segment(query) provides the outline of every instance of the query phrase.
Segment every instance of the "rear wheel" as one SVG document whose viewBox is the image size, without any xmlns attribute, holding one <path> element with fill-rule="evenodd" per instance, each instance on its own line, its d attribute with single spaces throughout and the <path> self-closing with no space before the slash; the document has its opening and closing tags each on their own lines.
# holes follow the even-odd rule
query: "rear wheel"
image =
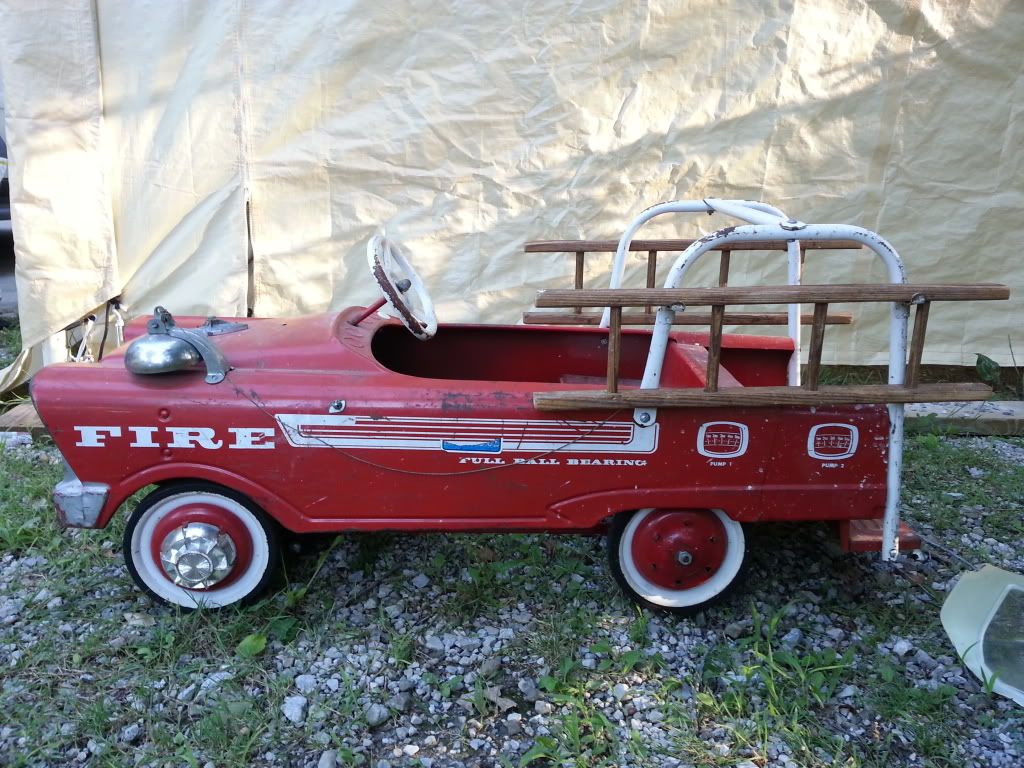
<svg viewBox="0 0 1024 768">
<path fill-rule="evenodd" d="M 217 608 L 250 602 L 261 595 L 271 581 L 279 550 L 276 525 L 246 496 L 210 483 L 184 482 L 162 487 L 148 495 L 133 512 L 125 529 L 123 547 L 128 570 L 139 586 L 157 600 L 187 609 L 200 607 Z"/>
<path fill-rule="evenodd" d="M 612 575 L 631 599 L 644 607 L 665 610 L 681 615 L 695 614 L 725 597 L 738 581 L 745 561 L 746 548 L 743 527 L 720 510 L 666 510 L 645 509 L 619 515 L 613 520 L 608 539 L 608 551 Z"/>
</svg>

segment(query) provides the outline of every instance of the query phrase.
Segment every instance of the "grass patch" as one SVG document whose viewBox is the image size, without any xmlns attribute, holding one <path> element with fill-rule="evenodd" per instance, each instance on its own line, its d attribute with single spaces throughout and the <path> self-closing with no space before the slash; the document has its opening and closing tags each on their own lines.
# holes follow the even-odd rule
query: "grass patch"
<svg viewBox="0 0 1024 768">
<path fill-rule="evenodd" d="M 780 642 L 779 623 L 783 615 L 781 609 L 765 620 L 756 608 L 752 611 L 753 625 L 751 635 L 732 644 L 715 646 L 706 657 L 696 698 L 698 717 L 703 720 L 733 722 L 732 735 L 737 744 L 759 755 L 768 755 L 770 736 L 784 734 L 797 762 L 802 765 L 821 765 L 823 754 L 839 757 L 846 750 L 842 739 L 836 735 L 826 735 L 819 716 L 840 688 L 851 680 L 852 651 L 839 655 L 831 646 L 817 651 L 791 649 Z M 702 748 L 691 741 L 685 746 L 695 759 Z"/>
<path fill-rule="evenodd" d="M 62 467 L 54 462 L 0 449 L 0 552 L 20 553 L 30 551 L 48 554 L 60 549 L 63 541 L 55 525 L 54 514 L 50 499 L 53 487 L 62 475 Z"/>
<path fill-rule="evenodd" d="M 562 700 L 563 709 L 553 719 L 553 726 L 549 735 L 538 736 L 533 745 L 519 761 L 518 766 L 545 765 L 572 766 L 576 768 L 609 768 L 620 765 L 616 744 L 618 740 L 614 725 L 603 713 L 585 703 L 583 698 L 575 696 Z"/>
<path fill-rule="evenodd" d="M 1010 542 L 1024 536 L 1024 471 L 1000 458 L 994 452 L 971 450 L 961 441 L 947 440 L 935 433 L 910 436 L 907 442 L 907 455 L 903 494 L 904 503 L 927 524 L 945 532 L 966 533 L 978 518 L 984 536 Z M 1005 442 L 1024 447 L 1024 440 L 1009 438 Z M 975 508 L 973 515 L 964 515 L 964 508 Z M 977 510 L 984 510 L 984 515 L 977 514 Z"/>
<path fill-rule="evenodd" d="M 287 601 L 288 585 L 257 606 L 243 610 L 181 612 L 153 605 L 135 589 L 123 566 L 119 545 L 125 514 L 118 515 L 104 531 L 59 531 L 49 497 L 63 470 L 52 453 L 0 450 L 0 555 L 39 558 L 28 580 L 9 585 L 9 591 L 43 595 L 20 608 L 18 617 L 28 630 L 0 678 L 0 692 L 6 705 L 4 724 L 15 728 L 29 746 L 14 753 L 0 753 L 0 763 L 15 766 L 69 763 L 92 743 L 90 765 L 125 765 L 142 759 L 178 765 L 201 765 L 212 758 L 218 766 L 249 766 L 270 722 L 277 720 L 290 678 L 282 686 L 268 659 L 292 642 L 308 624 L 318 622 L 333 602 Z M 145 748 L 118 740 L 123 728 L 141 721 Z M 316 572 L 317 562 L 309 558 L 293 567 L 293 578 L 301 585 Z M 255 634 L 265 638 L 265 648 L 247 657 L 237 647 Z M 178 708 L 167 706 L 164 694 L 185 692 Z M 204 681 L 215 680 L 216 697 L 203 689 Z M 230 667 L 230 678 L 217 682 L 216 674 Z"/>
<path fill-rule="evenodd" d="M 586 581 L 594 575 L 595 565 L 603 566 L 603 551 L 588 537 L 527 535 L 447 535 L 445 551 L 437 551 L 425 565 L 424 572 L 434 581 L 450 585 L 450 590 L 440 608 L 448 618 L 461 621 L 494 616 L 500 609 L 525 597 L 547 603 L 570 604 L 587 592 Z M 538 593 L 535 586 L 546 582 L 547 588 Z"/>
<path fill-rule="evenodd" d="M 19 327 L 16 323 L 8 326 L 0 324 L 0 359 L 8 358 L 12 359 L 20 353 L 22 348 L 22 341 Z"/>
</svg>

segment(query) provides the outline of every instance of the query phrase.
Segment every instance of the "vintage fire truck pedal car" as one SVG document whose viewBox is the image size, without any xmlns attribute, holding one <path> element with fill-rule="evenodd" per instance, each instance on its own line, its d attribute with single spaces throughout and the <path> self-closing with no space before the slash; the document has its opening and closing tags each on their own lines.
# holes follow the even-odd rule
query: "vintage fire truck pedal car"
<svg viewBox="0 0 1024 768">
<path fill-rule="evenodd" d="M 634 219 L 617 245 L 610 289 L 582 289 L 584 244 L 558 246 L 577 253 L 576 289 L 541 291 L 537 307 L 568 312 L 528 312 L 525 326 L 438 325 L 425 287 L 397 245 L 377 236 L 368 243 L 368 265 L 384 297 L 371 307 L 290 319 L 175 317 L 160 307 L 148 322 L 129 325 L 124 345 L 98 363 L 51 365 L 34 377 L 32 396 L 68 467 L 54 494 L 57 510 L 67 525 L 102 529 L 132 493 L 157 486 L 130 514 L 123 549 L 132 578 L 153 597 L 178 606 L 226 606 L 250 600 L 264 589 L 278 560 L 278 531 L 488 531 L 607 532 L 611 572 L 627 594 L 640 604 L 687 614 L 719 600 L 736 581 L 746 557 L 745 523 L 784 520 L 837 520 L 847 547 L 881 546 L 884 559 L 896 555 L 899 545 L 898 505 L 905 402 L 985 399 L 989 388 L 974 384 L 921 384 L 918 376 L 930 302 L 941 300 L 1006 299 L 1009 290 L 999 285 L 908 285 L 896 251 L 881 236 L 854 226 L 804 224 L 761 202 L 710 199 L 660 204 Z M 870 301 L 891 304 L 889 384 L 872 386 L 819 386 L 818 377 L 825 326 L 846 318 L 828 313 L 829 303 Z M 882 260 L 890 282 L 870 285 L 802 285 L 802 257 L 823 248 L 868 248 Z M 694 241 L 633 241 L 638 228 L 657 215 L 719 212 L 745 222 Z M 727 280 L 731 252 L 774 249 L 786 253 L 789 281 L 781 286 L 730 287 Z M 661 288 L 620 289 L 627 253 L 650 249 L 649 286 L 653 286 L 655 250 L 681 250 Z M 680 288 L 692 264 L 710 251 L 721 254 L 719 287 Z M 722 334 L 723 324 L 787 324 L 788 337 Z M 783 304 L 786 314 L 729 314 L 726 305 Z M 800 330 L 805 319 L 811 325 L 807 370 L 801 383 Z M 911 305 L 917 308 L 908 360 L 907 327 Z M 708 324 L 710 332 L 675 331 L 672 326 Z M 376 312 L 386 304 L 397 320 Z"/>
</svg>

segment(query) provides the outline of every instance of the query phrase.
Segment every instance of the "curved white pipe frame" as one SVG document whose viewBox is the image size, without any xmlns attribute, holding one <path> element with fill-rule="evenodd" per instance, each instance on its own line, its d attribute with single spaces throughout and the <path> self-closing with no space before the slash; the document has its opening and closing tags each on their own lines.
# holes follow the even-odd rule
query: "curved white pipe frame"
<svg viewBox="0 0 1024 768">
<path fill-rule="evenodd" d="M 800 240 L 836 241 L 849 240 L 861 243 L 875 253 L 885 265 L 891 283 L 906 284 L 904 265 L 895 248 L 877 233 L 851 225 L 805 225 L 786 218 L 782 212 L 767 205 L 745 201 L 726 201 L 710 199 L 705 201 L 682 201 L 661 204 L 645 211 L 632 222 L 620 241 L 613 267 L 611 288 L 619 285 L 629 244 L 639 227 L 658 215 L 675 212 L 704 212 L 719 211 L 754 223 L 719 230 L 697 240 L 676 259 L 664 283 L 665 288 L 678 288 L 686 274 L 697 260 L 712 249 L 735 242 L 786 240 L 790 284 L 800 284 Z M 888 404 L 890 420 L 886 503 L 883 523 L 882 560 L 891 560 L 898 555 L 899 502 L 903 456 L 904 404 Z M 893 302 L 891 306 L 888 384 L 901 385 L 905 379 L 909 304 Z M 647 389 L 658 387 L 669 337 L 676 309 L 672 307 L 659 307 L 641 387 Z M 790 367 L 790 384 L 794 384 L 793 368 L 799 369 L 799 305 L 789 305 L 789 329 L 795 348 Z M 634 421 L 641 426 L 653 425 L 657 417 L 657 409 L 634 409 Z M 606 324 L 609 312 L 606 308 L 602 324 Z"/>
<path fill-rule="evenodd" d="M 751 223 L 773 223 L 787 218 L 783 212 L 771 205 L 755 201 L 737 200 L 722 200 L 712 199 L 672 201 L 655 205 L 645 210 L 632 221 L 620 239 L 613 262 L 609 287 L 613 289 L 621 287 L 626 257 L 631 243 L 636 233 L 645 223 L 658 216 L 669 213 L 703 213 L 712 214 L 717 211 Z M 600 327 L 607 328 L 610 321 L 610 311 L 607 307 L 602 314 Z"/>
</svg>

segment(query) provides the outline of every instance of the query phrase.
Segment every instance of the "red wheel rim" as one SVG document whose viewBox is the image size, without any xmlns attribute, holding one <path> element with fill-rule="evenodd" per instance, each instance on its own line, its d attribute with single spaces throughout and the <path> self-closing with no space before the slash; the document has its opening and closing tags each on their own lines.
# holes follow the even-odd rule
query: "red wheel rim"
<svg viewBox="0 0 1024 768">
<path fill-rule="evenodd" d="M 723 564 L 727 549 L 728 535 L 723 524 L 714 513 L 703 511 L 653 511 L 646 516 L 635 529 L 630 551 L 636 569 L 647 581 L 667 590 L 682 590 L 694 588 L 711 578 Z"/>
<path fill-rule="evenodd" d="M 156 563 L 161 563 L 161 547 L 166 537 L 176 529 L 192 523 L 204 523 L 214 526 L 229 537 L 234 545 L 236 552 L 235 561 L 229 574 L 209 588 L 194 589 L 181 585 L 176 586 L 198 592 L 210 592 L 227 586 L 238 578 L 251 564 L 253 553 L 253 542 L 249 531 L 244 522 L 230 512 L 214 505 L 203 503 L 195 503 L 182 506 L 172 511 L 156 525 L 150 545 L 151 556 Z M 170 577 L 164 574 L 168 581 L 173 581 Z"/>
</svg>

